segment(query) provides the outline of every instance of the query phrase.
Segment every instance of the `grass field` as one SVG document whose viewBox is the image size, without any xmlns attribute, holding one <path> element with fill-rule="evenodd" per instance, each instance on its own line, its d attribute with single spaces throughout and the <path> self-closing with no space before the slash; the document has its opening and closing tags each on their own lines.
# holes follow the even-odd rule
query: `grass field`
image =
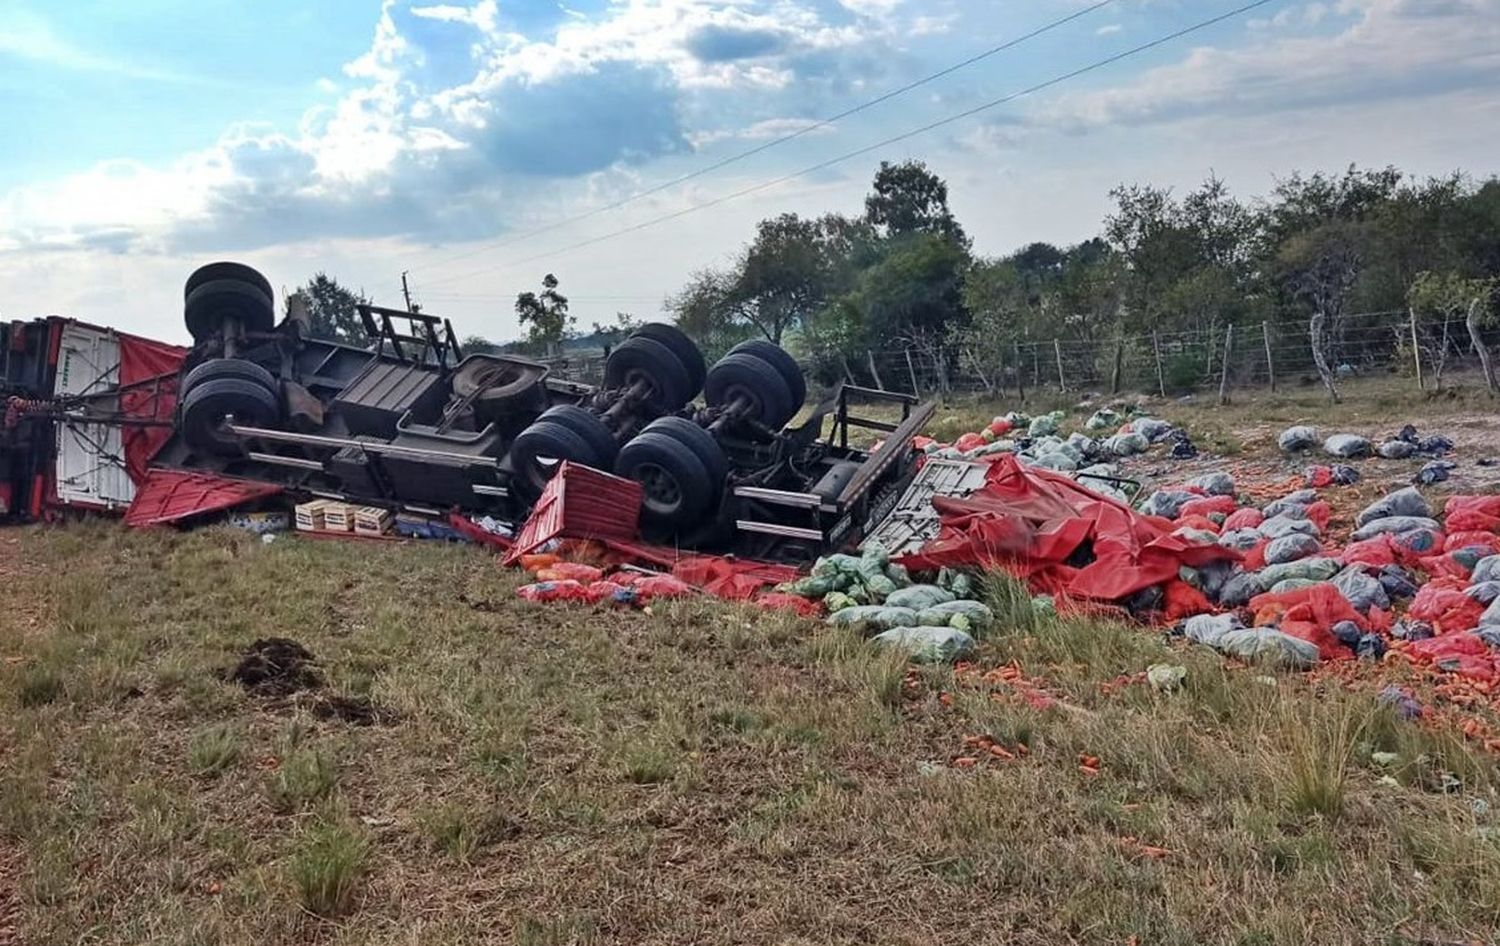
<svg viewBox="0 0 1500 946">
<path fill-rule="evenodd" d="M 522 578 L 478 550 L 417 544 L 353 544 L 284 537 L 271 544 L 226 529 L 146 533 L 90 523 L 0 532 L 0 572 L 8 597 L 0 618 L 0 943 L 867 943 L 1332 944 L 1493 942 L 1500 925 L 1500 811 L 1493 762 L 1447 730 L 1410 725 L 1334 680 L 1233 668 L 1143 628 L 1039 618 L 1009 584 L 994 582 L 991 595 L 1003 618 L 971 671 L 916 669 L 816 623 L 696 599 L 633 613 L 526 604 L 511 594 Z M 317 684 L 286 694 L 255 693 L 224 677 L 254 641 L 293 638 L 315 655 Z M 1297 408 L 1249 403 L 1210 418 L 1227 433 Z M 1158 694 L 1138 677 L 1158 661 L 1187 668 L 1181 690 Z"/>
</svg>

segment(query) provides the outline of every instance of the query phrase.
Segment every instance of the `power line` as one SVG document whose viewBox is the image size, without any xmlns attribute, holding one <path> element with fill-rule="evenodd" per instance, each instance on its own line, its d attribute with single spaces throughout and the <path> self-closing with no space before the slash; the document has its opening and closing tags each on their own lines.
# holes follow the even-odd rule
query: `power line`
<svg viewBox="0 0 1500 946">
<path fill-rule="evenodd" d="M 633 233 L 762 191 L 954 123 L 1132 57 L 1267 5 L 1277 0 L 1253 0 L 1234 9 L 1026 88 L 810 166 L 801 170 L 766 181 L 624 228 L 553 250 L 512 261 L 506 267 L 515 267 L 560 255 Z M 491 266 L 438 280 L 432 284 L 461 280 L 492 271 L 497 267 Z"/>
<path fill-rule="evenodd" d="M 941 70 L 918 79 L 824 119 L 817 120 L 789 133 L 719 160 L 702 168 L 632 194 L 613 203 L 594 208 L 521 233 L 509 235 L 499 240 L 432 264 L 427 268 L 438 268 L 554 230 L 628 205 L 636 201 L 706 175 L 789 142 L 902 95 L 1045 34 L 1117 1 L 1099 0 L 1089 6 L 1006 42 L 989 48 Z"/>
</svg>

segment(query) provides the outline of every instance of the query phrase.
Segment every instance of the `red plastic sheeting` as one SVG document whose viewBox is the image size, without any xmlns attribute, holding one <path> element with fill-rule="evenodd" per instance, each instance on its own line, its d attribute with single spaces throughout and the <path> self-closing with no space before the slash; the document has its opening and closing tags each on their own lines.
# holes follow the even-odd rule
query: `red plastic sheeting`
<svg viewBox="0 0 1500 946">
<path fill-rule="evenodd" d="M 281 486 L 233 479 L 210 474 L 158 469 L 151 469 L 138 485 L 135 497 L 125 515 L 126 526 L 141 527 L 170 523 L 206 513 L 232 508 L 254 500 L 281 493 Z"/>
<path fill-rule="evenodd" d="M 1198 544 L 1172 534 L 1175 525 L 1166 519 L 1142 515 L 1119 501 L 1097 494 L 1062 474 L 1023 465 L 1013 456 L 1005 456 L 990 466 L 985 487 L 966 499 L 936 497 L 933 502 L 941 517 L 941 533 L 919 551 L 900 560 L 911 569 L 933 569 L 941 567 L 999 567 L 1045 592 L 1095 600 L 1115 600 L 1177 578 L 1181 565 L 1196 567 L 1222 560 L 1239 560 L 1239 554 L 1221 546 Z M 1092 545 L 1093 561 L 1079 568 L 1065 563 L 1087 543 Z"/>
<path fill-rule="evenodd" d="M 644 494 L 641 484 L 565 460 L 547 485 L 521 530 L 505 562 L 510 565 L 554 539 L 563 538 L 633 541 L 639 536 L 638 520 Z"/>
<path fill-rule="evenodd" d="M 129 418 L 163 421 L 171 421 L 177 398 L 177 375 L 188 349 L 122 333 L 119 337 L 120 362 L 119 386 L 131 388 L 120 393 L 120 411 Z M 125 426 L 123 434 L 123 449 L 128 476 L 139 486 L 146 477 L 149 460 L 171 435 L 171 427 L 151 427 Z"/>
<path fill-rule="evenodd" d="M 715 556 L 694 555 L 678 560 L 672 569 L 674 576 L 717 597 L 733 600 L 750 600 L 766 587 L 793 581 L 800 577 L 800 573 L 795 567 Z"/>
</svg>

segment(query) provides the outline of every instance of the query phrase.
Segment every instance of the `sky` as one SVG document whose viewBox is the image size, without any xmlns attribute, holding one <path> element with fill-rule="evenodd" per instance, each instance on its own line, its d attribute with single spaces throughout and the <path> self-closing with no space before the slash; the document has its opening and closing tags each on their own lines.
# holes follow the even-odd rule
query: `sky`
<svg viewBox="0 0 1500 946">
<path fill-rule="evenodd" d="M 1414 174 L 1495 174 L 1500 160 L 1500 0 L 1279 0 L 1069 79 L 1051 81 L 1246 4 L 1247 0 L 1110 0 L 965 0 L 322 0 L 0 0 L 0 319 L 63 314 L 166 340 L 182 341 L 181 285 L 197 264 L 229 258 L 256 265 L 283 294 L 322 270 L 386 305 L 401 305 L 401 273 L 426 311 L 451 317 L 459 333 L 516 338 L 513 298 L 555 272 L 582 329 L 623 312 L 649 320 L 698 268 L 726 265 L 765 216 L 858 211 L 880 160 L 921 159 L 948 181 L 952 206 L 982 255 L 1001 255 L 1036 239 L 1068 244 L 1097 234 L 1113 186 L 1134 181 L 1185 190 L 1216 174 L 1241 196 L 1263 195 L 1288 172 L 1393 164 Z M 1075 13 L 1071 21 L 829 125 L 819 122 Z M 891 145 L 870 146 L 1001 98 L 1009 101 Z M 800 136 L 714 168 L 795 131 Z"/>
</svg>

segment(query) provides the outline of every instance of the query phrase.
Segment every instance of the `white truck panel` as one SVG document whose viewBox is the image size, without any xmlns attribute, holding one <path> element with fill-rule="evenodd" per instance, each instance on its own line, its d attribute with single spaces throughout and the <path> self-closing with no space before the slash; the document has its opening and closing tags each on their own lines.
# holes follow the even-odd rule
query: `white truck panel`
<svg viewBox="0 0 1500 946">
<path fill-rule="evenodd" d="M 62 421 L 57 426 L 56 490 L 59 501 L 115 508 L 128 505 L 134 496 L 134 487 L 126 468 L 123 446 L 123 430 L 120 426 Z M 112 332 L 69 321 L 62 328 L 54 395 L 95 394 L 113 389 L 119 382 L 120 354 L 118 337 Z"/>
</svg>

